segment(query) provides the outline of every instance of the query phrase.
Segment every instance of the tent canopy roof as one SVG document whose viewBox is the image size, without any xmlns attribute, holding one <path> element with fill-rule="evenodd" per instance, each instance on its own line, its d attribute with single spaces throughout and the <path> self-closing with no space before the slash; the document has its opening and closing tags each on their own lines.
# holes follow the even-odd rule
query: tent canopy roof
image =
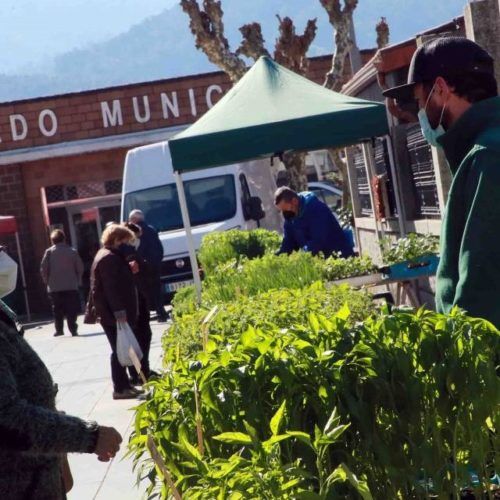
<svg viewBox="0 0 500 500">
<path fill-rule="evenodd" d="M 179 171 L 194 170 L 232 163 L 289 150 L 311 150 L 345 146 L 388 133 L 385 105 L 348 96 L 331 91 L 281 66 L 268 57 L 261 57 L 239 82 L 210 110 L 190 127 L 169 141 L 174 170 Z"/>
</svg>

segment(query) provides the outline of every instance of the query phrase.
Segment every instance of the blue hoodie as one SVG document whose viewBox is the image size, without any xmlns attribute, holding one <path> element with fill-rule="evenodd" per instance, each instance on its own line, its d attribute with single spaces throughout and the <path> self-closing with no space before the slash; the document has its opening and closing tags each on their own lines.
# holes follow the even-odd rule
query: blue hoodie
<svg viewBox="0 0 500 500">
<path fill-rule="evenodd" d="M 284 237 L 278 253 L 289 253 L 300 250 L 308 251 L 315 255 L 321 252 L 325 257 L 329 257 L 332 253 L 340 253 L 343 258 L 353 256 L 354 252 L 336 218 L 327 205 L 318 199 L 313 192 L 303 192 L 298 194 L 299 198 L 299 212 L 297 216 L 284 222 Z"/>
</svg>

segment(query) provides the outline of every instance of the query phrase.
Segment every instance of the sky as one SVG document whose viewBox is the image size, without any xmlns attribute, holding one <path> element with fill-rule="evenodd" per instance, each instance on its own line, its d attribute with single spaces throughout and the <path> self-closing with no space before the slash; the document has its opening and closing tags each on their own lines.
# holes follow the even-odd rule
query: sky
<svg viewBox="0 0 500 500">
<path fill-rule="evenodd" d="M 75 48 L 79 48 L 108 39 L 126 30 L 131 26 L 174 5 L 178 0 L 0 0 L 0 71 L 4 73 L 14 73 L 28 67 L 32 69 L 46 60 Z"/>
<path fill-rule="evenodd" d="M 133 25 L 176 4 L 179 0 L 0 0 L 0 73 L 8 74 L 32 72 L 59 54 L 106 40 L 129 29 Z M 391 42 L 401 41 L 420 31 L 434 26 L 462 13 L 466 0 L 360 0 L 355 15 L 355 22 L 358 42 L 358 46 L 362 48 L 374 46 L 374 23 L 384 14 L 388 19 L 391 31 Z M 239 2 L 247 2 L 252 0 L 223 0 L 224 9 L 237 7 Z M 317 0 L 303 0 L 306 9 L 308 1 L 316 5 Z M 395 24 L 391 19 L 399 19 Z"/>
</svg>

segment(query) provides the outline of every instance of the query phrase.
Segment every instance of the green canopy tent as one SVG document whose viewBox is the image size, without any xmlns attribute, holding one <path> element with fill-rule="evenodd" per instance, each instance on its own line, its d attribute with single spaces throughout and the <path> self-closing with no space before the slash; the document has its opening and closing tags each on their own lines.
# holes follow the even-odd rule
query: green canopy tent
<svg viewBox="0 0 500 500">
<path fill-rule="evenodd" d="M 227 164 L 289 150 L 311 150 L 345 146 L 388 133 L 385 105 L 379 103 L 358 99 L 331 91 L 281 66 L 267 57 L 261 57 L 239 82 L 210 110 L 195 123 L 169 141 L 174 170 L 181 172 Z"/>
<path fill-rule="evenodd" d="M 312 150 L 346 146 L 388 133 L 386 110 L 383 104 L 355 98 L 331 91 L 281 66 L 268 57 L 261 57 L 245 75 L 218 103 L 195 123 L 169 141 L 169 146 L 175 173 L 182 214 L 187 237 L 195 283 L 199 292 L 201 288 L 181 174 L 187 171 L 207 168 L 256 158 L 290 150 Z"/>
</svg>

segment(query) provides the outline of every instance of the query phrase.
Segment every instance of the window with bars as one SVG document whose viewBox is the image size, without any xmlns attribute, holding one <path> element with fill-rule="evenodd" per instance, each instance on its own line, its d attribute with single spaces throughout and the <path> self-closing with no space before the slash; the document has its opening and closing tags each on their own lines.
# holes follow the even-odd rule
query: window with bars
<svg viewBox="0 0 500 500">
<path fill-rule="evenodd" d="M 416 216 L 420 218 L 440 218 L 440 212 L 439 201 L 432 155 L 431 148 L 423 136 L 419 124 L 413 124 L 408 126 L 407 131 L 407 149 L 409 157 L 411 180 L 415 194 Z"/>
<path fill-rule="evenodd" d="M 356 146 L 353 150 L 353 164 L 356 171 L 357 187 L 358 196 L 361 214 L 363 216 L 372 216 L 373 213 L 370 196 L 370 185 L 365 164 L 363 152 L 361 146 Z"/>
<path fill-rule="evenodd" d="M 397 215 L 396 201 L 395 196 L 394 185 L 390 168 L 388 146 L 386 139 L 382 138 L 376 138 L 373 143 L 374 161 L 374 165 L 375 175 L 385 175 L 385 185 L 387 197 L 385 214 L 392 216 Z M 361 216 L 373 217 L 373 211 L 371 204 L 370 191 L 370 179 L 368 179 L 366 167 L 362 148 L 358 146 L 354 149 L 353 156 L 353 163 L 356 170 L 358 196 L 361 214 Z"/>
<path fill-rule="evenodd" d="M 376 138 L 374 142 L 374 149 L 375 171 L 376 175 L 386 175 L 386 183 L 388 206 L 388 211 L 391 216 L 397 215 L 397 208 L 394 187 L 394 183 L 390 166 L 388 147 L 387 140 L 383 138 Z"/>
<path fill-rule="evenodd" d="M 65 185 L 54 185 L 45 187 L 45 191 L 47 203 L 52 203 L 71 200 L 93 198 L 113 194 L 119 194 L 122 190 L 122 179 L 116 179 L 114 180 L 99 182 L 93 182 Z"/>
</svg>

